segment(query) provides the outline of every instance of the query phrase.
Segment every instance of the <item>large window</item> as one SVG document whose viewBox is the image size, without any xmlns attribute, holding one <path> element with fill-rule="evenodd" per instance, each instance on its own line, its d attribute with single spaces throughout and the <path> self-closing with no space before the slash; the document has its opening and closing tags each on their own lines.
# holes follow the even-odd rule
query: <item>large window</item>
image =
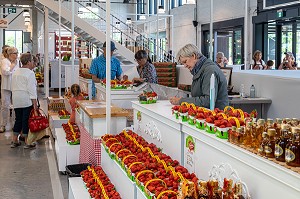
<svg viewBox="0 0 300 199">
<path fill-rule="evenodd" d="M 17 30 L 18 31 L 9 30 L 5 30 L 5 45 L 7 45 L 12 46 L 17 48 L 19 53 L 23 53 L 23 31 Z"/>
</svg>

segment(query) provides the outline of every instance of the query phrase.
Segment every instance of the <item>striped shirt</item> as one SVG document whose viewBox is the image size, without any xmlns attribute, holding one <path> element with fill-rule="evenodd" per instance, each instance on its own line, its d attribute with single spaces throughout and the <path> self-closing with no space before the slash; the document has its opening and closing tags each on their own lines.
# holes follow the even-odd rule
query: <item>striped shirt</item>
<svg viewBox="0 0 300 199">
<path fill-rule="evenodd" d="M 94 75 L 98 78 L 101 79 L 105 79 L 106 77 L 106 59 L 103 54 L 102 55 L 92 60 L 91 66 L 89 72 L 90 74 Z M 111 59 L 111 78 L 112 80 L 116 78 L 121 76 L 122 72 L 121 65 L 120 67 L 120 62 L 116 57 L 112 56 Z M 94 82 L 92 82 L 92 94 L 94 98 L 96 95 L 96 90 Z"/>
<path fill-rule="evenodd" d="M 144 81 L 151 83 L 158 83 L 158 80 L 155 67 L 154 66 L 154 65 L 148 62 L 147 62 L 143 68 L 140 68 L 140 66 L 137 66 L 137 70 L 139 74 L 140 78 L 145 79 L 143 78 L 147 79 Z"/>
</svg>

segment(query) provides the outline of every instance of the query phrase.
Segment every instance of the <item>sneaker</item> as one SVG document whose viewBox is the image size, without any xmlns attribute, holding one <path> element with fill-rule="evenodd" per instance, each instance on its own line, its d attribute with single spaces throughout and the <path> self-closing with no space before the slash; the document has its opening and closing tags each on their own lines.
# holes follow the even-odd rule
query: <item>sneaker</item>
<svg viewBox="0 0 300 199">
<path fill-rule="evenodd" d="M 34 144 L 29 144 L 31 145 L 26 145 L 22 148 L 27 149 L 33 149 L 37 146 Z"/>
<path fill-rule="evenodd" d="M 21 145 L 21 143 L 17 142 L 19 143 L 12 142 L 10 147 L 13 148 L 15 148 Z"/>
<path fill-rule="evenodd" d="M 0 133 L 4 133 L 6 130 L 4 126 L 0 127 Z"/>
</svg>

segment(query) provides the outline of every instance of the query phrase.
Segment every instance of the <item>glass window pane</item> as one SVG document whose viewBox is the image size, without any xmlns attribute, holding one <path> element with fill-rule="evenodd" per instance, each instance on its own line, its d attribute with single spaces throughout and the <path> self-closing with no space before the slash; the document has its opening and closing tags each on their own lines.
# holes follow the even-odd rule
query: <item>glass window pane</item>
<svg viewBox="0 0 300 199">
<path fill-rule="evenodd" d="M 296 56 L 295 54 L 296 58 L 296 62 L 299 63 L 300 63 L 300 23 L 297 24 L 296 40 Z"/>
<path fill-rule="evenodd" d="M 269 60 L 272 60 L 274 62 L 274 66 L 276 66 L 275 51 L 276 53 L 276 23 L 269 23 L 268 26 L 268 43 L 267 52 L 268 50 L 267 56 L 267 60 L 265 60 L 265 62 Z"/>
<path fill-rule="evenodd" d="M 281 45 L 282 43 L 281 50 L 282 54 L 281 57 L 282 60 L 285 56 L 284 52 L 292 52 L 292 24 L 286 24 L 288 25 L 283 25 L 282 28 L 282 38 Z"/>
<path fill-rule="evenodd" d="M 236 30 L 238 31 L 234 31 L 234 35 L 233 50 L 234 55 L 233 64 L 242 64 L 242 51 L 241 40 L 242 42 L 241 34 L 241 30 Z"/>
</svg>

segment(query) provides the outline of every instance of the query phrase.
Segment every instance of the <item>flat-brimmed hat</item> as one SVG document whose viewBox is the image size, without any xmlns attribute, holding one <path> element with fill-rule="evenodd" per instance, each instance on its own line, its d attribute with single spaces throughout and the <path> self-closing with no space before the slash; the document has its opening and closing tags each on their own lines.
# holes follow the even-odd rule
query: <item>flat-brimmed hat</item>
<svg viewBox="0 0 300 199">
<path fill-rule="evenodd" d="M 117 49 L 114 42 L 112 40 L 110 43 L 111 51 L 113 51 Z M 106 48 L 106 42 L 104 42 L 103 47 L 104 48 Z"/>
</svg>

